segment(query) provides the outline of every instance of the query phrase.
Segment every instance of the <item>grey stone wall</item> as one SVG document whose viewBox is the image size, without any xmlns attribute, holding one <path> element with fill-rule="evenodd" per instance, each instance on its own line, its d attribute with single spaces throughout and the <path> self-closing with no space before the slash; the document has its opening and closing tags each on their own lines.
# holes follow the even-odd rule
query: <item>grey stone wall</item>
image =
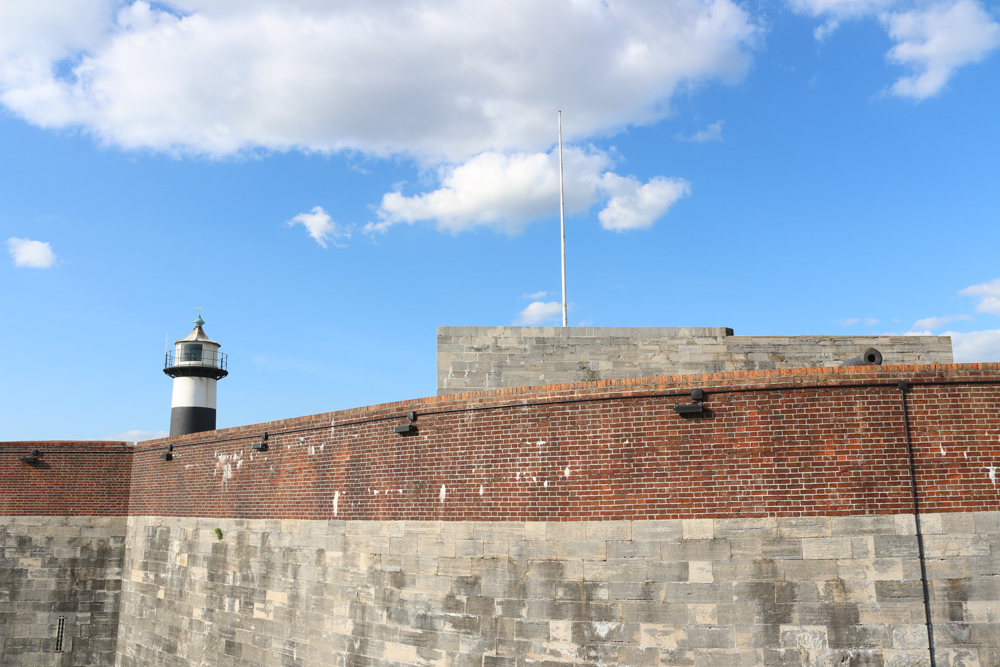
<svg viewBox="0 0 1000 667">
<path fill-rule="evenodd" d="M 913 516 L 880 516 L 595 522 L 364 522 L 130 517 L 118 664 L 127 667 L 142 665 L 422 665 L 500 667 L 579 665 L 787 666 L 810 665 L 833 667 L 927 665 L 929 652 Z M 937 644 L 937 663 L 943 667 L 997 667 L 1000 663 L 1000 512 L 925 515 L 922 519 Z"/>
<path fill-rule="evenodd" d="M 114 665 L 119 615 L 126 522 L 124 517 L 18 517 L 0 517 L 0 666 L 23 667 L 59 665 L 100 667 Z M 65 630 L 62 653 L 55 653 L 58 617 L 65 617 Z"/>
<path fill-rule="evenodd" d="M 437 367 L 438 395 L 501 388 L 626 378 L 837 365 L 873 346 L 883 354 L 885 364 L 953 363 L 951 338 L 931 336 L 735 336 L 730 328 L 529 327 L 503 327 L 438 327 Z"/>
</svg>

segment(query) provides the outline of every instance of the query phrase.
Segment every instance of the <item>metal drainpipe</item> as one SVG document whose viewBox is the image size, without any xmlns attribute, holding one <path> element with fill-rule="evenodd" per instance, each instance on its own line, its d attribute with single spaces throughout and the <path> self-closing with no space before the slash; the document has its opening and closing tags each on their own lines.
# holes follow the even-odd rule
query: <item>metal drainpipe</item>
<svg viewBox="0 0 1000 667">
<path fill-rule="evenodd" d="M 910 431 L 906 393 L 908 385 L 902 380 L 897 383 L 901 394 L 904 423 L 904 429 L 907 448 L 916 536 L 917 540 L 925 614 L 925 619 L 929 648 L 930 667 L 936 667 L 934 633 L 931 612 L 928 580 L 926 570 L 924 545 L 919 512 L 919 506 L 913 449 Z"/>
</svg>

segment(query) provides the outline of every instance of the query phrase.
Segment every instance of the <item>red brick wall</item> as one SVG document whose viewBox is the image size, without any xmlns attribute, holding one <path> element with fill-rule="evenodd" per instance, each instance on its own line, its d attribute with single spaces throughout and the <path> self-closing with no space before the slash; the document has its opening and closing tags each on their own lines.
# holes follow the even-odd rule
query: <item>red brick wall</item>
<svg viewBox="0 0 1000 667">
<path fill-rule="evenodd" d="M 899 380 L 911 383 L 907 396 L 922 512 L 1000 510 L 1000 364 L 835 369 L 803 369 L 565 385 L 430 398 L 323 414 L 139 444 L 134 450 L 119 442 L 0 442 L 0 515 L 150 515 L 333 519 L 503 520 L 644 519 L 893 513 L 913 511 Z M 683 419 L 672 410 L 694 386 L 706 390 L 707 417 Z M 417 435 L 400 436 L 392 431 L 410 409 L 418 412 Z M 35 466 L 18 461 L 34 447 L 45 452 Z M 268 452 L 254 452 L 251 444 L 270 432 Z M 173 444 L 172 461 L 159 457 Z"/>
<path fill-rule="evenodd" d="M 72 442 L 47 441 L 43 442 L 0 442 L 0 516 L 121 516 L 127 514 L 131 467 L 131 449 L 121 442 Z M 35 465 L 19 461 L 21 457 L 28 456 L 33 448 L 42 451 Z"/>
<path fill-rule="evenodd" d="M 913 511 L 898 379 L 914 383 L 907 393 L 922 511 L 1000 510 L 1000 490 L 990 478 L 991 466 L 1000 465 L 1000 364 L 969 365 L 801 369 L 566 385 L 430 398 L 294 419 L 140 444 L 133 458 L 131 513 L 141 515 L 212 516 L 255 518 L 471 520 L 647 519 L 893 513 Z M 684 419 L 672 411 L 693 386 L 706 389 L 709 417 Z M 417 435 L 401 436 L 393 432 L 408 410 L 418 411 Z M 268 452 L 255 452 L 249 447 L 264 431 L 270 432 Z M 172 462 L 159 459 L 167 444 L 175 445 Z"/>
</svg>

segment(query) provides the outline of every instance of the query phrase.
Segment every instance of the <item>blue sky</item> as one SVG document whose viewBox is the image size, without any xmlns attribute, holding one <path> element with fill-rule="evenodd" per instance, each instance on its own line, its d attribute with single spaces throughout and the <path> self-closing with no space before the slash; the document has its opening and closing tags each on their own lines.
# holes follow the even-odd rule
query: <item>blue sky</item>
<svg viewBox="0 0 1000 667">
<path fill-rule="evenodd" d="M 151 438 L 169 426 L 170 380 L 161 373 L 164 343 L 186 335 L 200 306 L 210 335 L 229 353 L 231 374 L 219 386 L 219 425 L 230 426 L 434 394 L 436 325 L 558 324 L 560 293 L 556 111 L 564 111 L 570 324 L 601 326 L 729 326 L 739 335 L 951 333 L 960 361 L 1000 361 L 1000 6 L 980 0 L 723 0 L 358 2 L 191 0 L 155 4 L 58 0 L 0 6 L 0 304 L 0 439 Z"/>
</svg>

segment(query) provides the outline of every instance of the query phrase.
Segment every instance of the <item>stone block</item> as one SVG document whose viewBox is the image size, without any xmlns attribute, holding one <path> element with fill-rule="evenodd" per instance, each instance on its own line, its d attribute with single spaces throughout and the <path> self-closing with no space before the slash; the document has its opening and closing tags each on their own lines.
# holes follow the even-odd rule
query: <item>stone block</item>
<svg viewBox="0 0 1000 667">
<path fill-rule="evenodd" d="M 783 561 L 785 576 L 786 580 L 793 581 L 819 581 L 836 579 L 838 575 L 837 560 L 830 560 L 816 559 L 814 560 L 789 560 Z"/>
<path fill-rule="evenodd" d="M 780 630 L 781 626 L 776 624 L 763 624 L 761 625 L 738 625 L 734 626 L 734 638 L 736 646 L 743 648 L 775 648 L 780 646 Z"/>
<path fill-rule="evenodd" d="M 682 527 L 682 536 L 684 540 L 710 540 L 714 538 L 714 520 L 708 519 L 686 519 L 681 521 Z"/>
<path fill-rule="evenodd" d="M 660 542 L 661 559 L 665 561 L 687 561 L 728 560 L 731 556 L 731 546 L 729 540 L 721 539 L 685 539 L 678 542 Z"/>
<path fill-rule="evenodd" d="M 683 537 L 682 523 L 681 520 L 648 520 L 644 521 L 632 521 L 632 539 L 639 542 L 677 540 Z M 996 532 L 1000 533 L 1000 528 Z"/>
<path fill-rule="evenodd" d="M 611 541 L 620 540 L 632 540 L 632 521 L 593 521 L 584 523 L 586 530 L 586 539 L 591 540 L 607 540 Z"/>
<path fill-rule="evenodd" d="M 645 623 L 639 624 L 639 644 L 644 647 L 649 647 L 665 649 L 677 649 L 679 636 L 684 635 L 683 630 L 671 624 Z"/>
<path fill-rule="evenodd" d="M 664 588 L 664 600 L 669 603 L 673 602 L 688 603 L 717 603 L 721 602 L 730 603 L 734 601 L 733 592 L 733 584 L 729 582 L 703 583 L 680 583 L 668 582 L 663 584 Z"/>
<path fill-rule="evenodd" d="M 714 538 L 741 538 L 752 537 L 762 539 L 772 539 L 778 536 L 778 520 L 774 518 L 736 518 L 732 519 L 723 519 L 715 521 L 714 532 Z"/>
<path fill-rule="evenodd" d="M 884 667 L 931 667 L 929 652 L 925 649 L 921 650 L 883 650 L 882 654 Z"/>
<path fill-rule="evenodd" d="M 874 541 L 875 553 L 876 558 L 917 558 L 919 554 L 916 537 L 905 535 L 875 535 L 873 541 Z"/>
<path fill-rule="evenodd" d="M 597 560 L 602 561 L 609 558 L 622 557 L 609 555 L 609 542 L 602 540 L 564 540 L 552 544 L 554 557 L 567 560 Z M 650 545 L 649 549 L 654 549 L 656 545 Z M 631 543 L 619 543 L 623 544 L 633 544 Z"/>
<path fill-rule="evenodd" d="M 734 558 L 729 560 L 722 560 L 713 562 L 714 575 L 718 580 L 738 582 L 747 581 L 774 581 L 783 579 L 783 562 L 765 558 L 741 559 Z"/>
<path fill-rule="evenodd" d="M 656 542 L 650 542 L 610 540 L 606 542 L 606 557 L 609 559 L 660 559 L 660 544 Z"/>
<path fill-rule="evenodd" d="M 649 578 L 646 564 L 642 561 L 584 561 L 584 576 L 586 580 L 591 581 L 613 582 L 617 581 L 644 582 Z"/>
<path fill-rule="evenodd" d="M 965 535 L 925 535 L 924 540 L 925 554 L 926 558 L 946 558 L 958 556 L 983 556 L 991 554 L 990 542 L 985 535 L 967 534 Z"/>
<path fill-rule="evenodd" d="M 678 648 L 713 648 L 718 649 L 735 648 L 735 635 L 733 627 L 718 627 L 695 625 L 688 625 L 683 630 L 683 636 L 678 636 Z"/>
<path fill-rule="evenodd" d="M 980 511 L 971 513 L 973 518 L 974 528 L 974 532 L 982 534 L 1000 534 L 1000 512 L 996 511 Z"/>
<path fill-rule="evenodd" d="M 835 559 L 852 558 L 853 552 L 851 538 L 847 537 L 826 537 L 822 538 L 804 538 L 801 540 L 803 559 Z"/>
<path fill-rule="evenodd" d="M 979 660 L 979 651 L 974 648 L 942 648 L 938 647 L 935 651 L 936 664 L 940 667 L 981 667 Z"/>
</svg>

